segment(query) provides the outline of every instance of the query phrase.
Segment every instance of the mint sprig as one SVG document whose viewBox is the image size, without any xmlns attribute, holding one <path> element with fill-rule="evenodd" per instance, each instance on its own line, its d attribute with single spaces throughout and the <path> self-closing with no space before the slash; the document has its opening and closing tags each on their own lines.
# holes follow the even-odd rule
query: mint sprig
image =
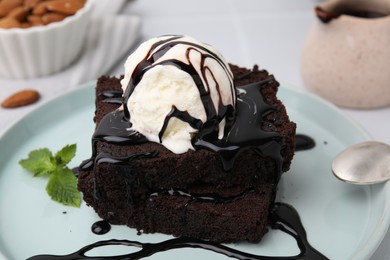
<svg viewBox="0 0 390 260">
<path fill-rule="evenodd" d="M 33 174 L 34 177 L 39 177 L 48 175 L 49 179 L 46 188 L 48 195 L 55 201 L 68 206 L 80 207 L 81 201 L 80 194 L 77 189 L 77 179 L 67 165 L 75 155 L 76 151 L 76 144 L 72 144 L 64 147 L 54 155 L 52 153 L 48 148 L 44 148 L 31 151 L 28 155 L 28 158 L 20 160 L 19 164 L 24 168 Z"/>
</svg>

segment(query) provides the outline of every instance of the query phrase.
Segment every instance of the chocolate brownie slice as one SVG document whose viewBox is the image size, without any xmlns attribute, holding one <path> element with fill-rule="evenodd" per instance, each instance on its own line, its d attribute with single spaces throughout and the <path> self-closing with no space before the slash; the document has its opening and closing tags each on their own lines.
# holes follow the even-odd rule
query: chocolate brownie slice
<svg viewBox="0 0 390 260">
<path fill-rule="evenodd" d="M 119 78 L 102 76 L 97 82 L 96 91 L 96 105 L 95 120 L 97 127 L 93 140 L 93 157 L 81 165 L 78 186 L 87 204 L 93 207 L 100 217 L 114 224 L 123 224 L 146 233 L 157 232 L 212 240 L 218 242 L 232 242 L 241 241 L 258 242 L 267 231 L 268 213 L 270 206 L 274 201 L 278 181 L 281 173 L 288 170 L 294 153 L 295 124 L 289 120 L 285 108 L 276 96 L 279 84 L 266 70 L 260 70 L 256 66 L 251 70 L 230 65 L 234 76 L 234 82 L 239 92 L 258 91 L 268 112 L 256 116 L 261 118 L 261 130 L 274 135 L 276 139 L 265 143 L 263 147 L 273 147 L 276 143 L 281 146 L 275 159 L 258 150 L 248 148 L 239 153 L 234 160 L 234 165 L 227 170 L 218 154 L 207 149 L 190 150 L 182 154 L 174 154 L 159 143 L 150 142 L 139 136 L 139 142 L 128 145 L 124 142 L 118 142 L 107 137 L 101 130 L 105 126 L 118 124 L 124 129 L 127 123 L 121 119 L 121 87 Z M 122 128 L 115 138 L 126 138 L 126 132 Z"/>
</svg>

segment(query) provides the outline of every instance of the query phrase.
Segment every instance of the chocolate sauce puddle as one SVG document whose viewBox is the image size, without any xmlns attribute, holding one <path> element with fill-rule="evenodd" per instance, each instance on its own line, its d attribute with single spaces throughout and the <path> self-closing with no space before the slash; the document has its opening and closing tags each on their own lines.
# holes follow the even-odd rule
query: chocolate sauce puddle
<svg viewBox="0 0 390 260">
<path fill-rule="evenodd" d="M 108 233 L 111 229 L 111 226 L 109 222 L 104 220 L 103 220 L 95 222 L 92 226 L 91 229 L 91 230 L 94 234 L 101 235 Z"/>
<path fill-rule="evenodd" d="M 215 253 L 224 255 L 231 258 L 242 260 L 268 260 L 275 259 L 288 260 L 299 259 L 322 260 L 329 259 L 312 247 L 307 240 L 306 233 L 299 216 L 296 210 L 290 205 L 283 203 L 275 203 L 270 213 L 270 223 L 271 227 L 278 229 L 292 236 L 296 241 L 301 252 L 297 255 L 293 256 L 270 256 L 256 255 L 240 251 L 218 243 L 185 237 L 171 239 L 157 243 L 142 243 L 137 241 L 121 240 L 115 240 L 115 239 L 97 242 L 84 247 L 77 251 L 71 254 L 62 256 L 57 255 L 39 255 L 29 258 L 29 260 L 80 260 L 84 259 L 99 260 L 105 259 L 122 260 L 126 259 L 131 260 L 141 259 L 155 254 L 161 252 L 182 248 L 197 248 L 210 251 Z M 96 248 L 110 245 L 129 246 L 140 248 L 140 250 L 136 252 L 123 255 L 99 257 L 101 256 L 86 256 L 88 252 Z"/>
<path fill-rule="evenodd" d="M 314 139 L 307 135 L 301 134 L 296 134 L 295 142 L 295 151 L 299 151 L 308 150 L 314 148 L 316 143 L 315 143 Z"/>
</svg>

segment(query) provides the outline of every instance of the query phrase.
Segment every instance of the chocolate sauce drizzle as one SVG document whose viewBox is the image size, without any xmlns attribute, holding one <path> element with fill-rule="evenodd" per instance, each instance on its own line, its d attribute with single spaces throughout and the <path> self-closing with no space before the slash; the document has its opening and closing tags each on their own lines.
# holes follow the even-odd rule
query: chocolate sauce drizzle
<svg viewBox="0 0 390 260">
<path fill-rule="evenodd" d="M 288 260 L 299 259 L 322 260 L 328 259 L 323 255 L 311 246 L 307 240 L 306 233 L 296 210 L 288 204 L 280 203 L 275 203 L 270 213 L 270 218 L 271 226 L 293 236 L 301 252 L 297 255 L 293 256 L 270 256 L 256 255 L 240 251 L 215 242 L 185 237 L 175 238 L 157 243 L 142 243 L 137 241 L 121 240 L 115 240 L 115 239 L 97 242 L 84 247 L 77 251 L 71 254 L 62 256 L 48 255 L 39 255 L 31 257 L 27 260 L 80 260 L 84 259 L 99 260 L 105 259 L 122 260 L 126 259 L 131 260 L 141 259 L 153 255 L 157 253 L 180 248 L 197 248 L 214 252 L 214 253 L 241 260 L 268 260 L 275 259 Z M 141 248 L 136 252 L 123 255 L 117 255 L 102 257 L 85 256 L 88 252 L 96 248 L 111 245 L 125 246 Z"/>
<path fill-rule="evenodd" d="M 155 254 L 161 252 L 181 248 L 197 248 L 214 252 L 214 253 L 237 259 L 260 260 L 283 259 L 289 260 L 298 259 L 310 259 L 317 260 L 328 259 L 323 255 L 311 246 L 307 240 L 306 233 L 299 216 L 296 210 L 290 205 L 283 203 L 274 203 L 270 211 L 269 223 L 272 228 L 280 230 L 290 235 L 295 239 L 300 250 L 300 254 L 293 256 L 271 256 L 255 255 L 240 251 L 218 243 L 185 237 L 176 238 L 157 243 L 142 243 L 137 241 L 121 240 L 115 240 L 115 239 L 97 242 L 84 247 L 78 251 L 71 254 L 62 256 L 50 255 L 40 255 L 34 256 L 28 259 L 35 260 L 51 260 L 60 259 L 64 260 L 101 259 L 141 259 Z M 107 142 L 122 144 L 142 143 L 146 141 L 144 137 L 135 131 L 124 131 L 129 126 L 129 122 L 125 120 L 121 111 L 114 111 L 107 117 L 103 119 L 96 131 L 93 138 L 94 161 L 88 160 L 79 167 L 89 168 L 96 164 L 106 162 L 123 164 L 128 163 L 133 159 L 146 158 L 158 155 L 154 152 L 136 155 L 131 157 L 115 158 L 107 154 L 101 154 L 97 155 L 95 147 L 97 140 L 103 140 Z M 184 196 L 189 198 L 188 204 L 197 202 L 228 203 L 239 199 L 254 190 L 249 189 L 238 195 L 226 198 L 215 194 L 195 194 L 182 190 L 173 188 L 169 190 L 161 190 L 150 194 L 150 198 L 164 194 Z M 117 256 L 98 257 L 86 256 L 87 253 L 95 248 L 112 245 L 125 246 L 130 246 L 140 248 L 138 252 Z M 296 137 L 296 151 L 307 150 L 315 147 L 315 141 L 307 135 L 299 134 Z M 107 226 L 103 225 L 104 232 L 108 230 Z M 240 94 L 239 97 L 245 99 L 244 95 Z M 250 91 L 254 91 L 254 89 L 249 87 Z M 238 140 L 240 136 L 235 136 Z"/>
<path fill-rule="evenodd" d="M 222 104 L 221 97 L 217 109 L 213 103 L 210 93 L 211 82 L 206 82 L 206 72 L 212 75 L 212 72 L 205 64 L 208 58 L 215 60 L 224 68 L 227 75 L 231 73 L 219 56 L 202 46 L 195 43 L 180 40 L 182 36 L 171 36 L 153 44 L 144 59 L 137 65 L 129 81 L 128 86 L 123 94 L 123 109 L 118 109 L 104 116 L 96 129 L 92 139 L 92 155 L 90 159 L 83 162 L 79 167 L 83 170 L 90 170 L 97 165 L 97 159 L 102 162 L 109 161 L 119 163 L 131 161 L 131 158 L 113 158 L 110 154 L 98 155 L 96 146 L 99 141 L 121 145 L 132 145 L 148 142 L 147 138 L 133 129 L 130 120 L 131 116 L 126 104 L 131 95 L 145 73 L 156 65 L 173 65 L 188 73 L 193 79 L 198 89 L 208 119 L 203 122 L 184 111 L 180 111 L 173 106 L 171 112 L 166 116 L 164 124 L 160 132 L 160 142 L 170 118 L 175 117 L 187 123 L 199 131 L 191 140 L 193 146 L 196 150 L 205 149 L 210 150 L 219 155 L 224 169 L 227 172 L 232 169 L 239 154 L 251 148 L 261 156 L 272 158 L 275 162 L 275 184 L 279 181 L 282 170 L 283 159 L 281 154 L 284 144 L 279 132 L 263 130 L 263 125 L 273 123 L 266 120 L 266 116 L 270 113 L 275 112 L 275 108 L 267 104 L 262 93 L 262 89 L 270 84 L 274 83 L 275 79 L 271 76 L 262 81 L 236 88 L 231 81 L 232 96 L 236 106 Z M 180 44 L 188 45 L 187 54 L 188 63 L 173 59 L 158 61 L 168 50 Z M 201 72 L 198 73 L 189 56 L 191 51 L 197 51 L 200 56 Z M 111 102 L 113 97 L 118 99 L 119 92 L 105 92 L 100 94 Z M 224 137 L 219 139 L 219 125 L 222 120 L 225 120 Z M 220 87 L 216 79 L 212 76 L 217 92 L 221 95 Z M 95 187 L 95 194 L 97 199 L 97 187 Z"/>
<path fill-rule="evenodd" d="M 218 139 L 216 135 L 218 131 L 212 125 L 203 124 L 203 130 L 193 140 L 193 144 L 196 149 L 207 149 L 216 152 L 220 157 L 224 168 L 227 172 L 234 167 L 235 160 L 240 153 L 248 149 L 253 149 L 262 156 L 274 159 L 277 164 L 277 179 L 280 179 L 281 169 L 283 159 L 280 152 L 283 146 L 281 136 L 276 132 L 270 132 L 263 130 L 260 126 L 266 122 L 264 118 L 269 113 L 273 112 L 274 108 L 268 105 L 264 100 L 261 89 L 274 81 L 274 77 L 270 77 L 265 80 L 252 84 L 237 88 L 238 96 L 236 107 L 236 115 L 227 134 L 226 138 Z M 92 138 L 92 155 L 90 159 L 83 162 L 79 167 L 83 170 L 89 170 L 94 165 L 97 156 L 96 147 L 97 142 L 100 141 L 122 145 L 131 145 L 144 143 L 148 142 L 147 138 L 140 133 L 131 128 L 131 124 L 126 118 L 124 110 L 116 110 L 104 116 L 96 129 Z M 179 112 L 174 110 L 166 117 L 166 122 L 173 116 L 177 117 L 184 121 L 188 122 L 193 126 L 198 126 L 202 123 L 197 119 L 192 117 L 184 112 Z"/>
<path fill-rule="evenodd" d="M 174 66 L 188 73 L 192 78 L 198 88 L 202 102 L 206 110 L 207 119 L 205 123 L 210 124 L 212 121 L 212 126 L 217 127 L 213 124 L 218 124 L 227 114 L 228 112 L 232 113 L 233 109 L 231 105 L 224 105 L 220 102 L 217 112 L 213 104 L 209 90 L 211 86 L 211 82 L 207 82 L 206 72 L 209 72 L 212 76 L 220 97 L 222 101 L 220 87 L 218 82 L 215 78 L 211 69 L 206 64 L 206 59 L 212 59 L 218 62 L 224 69 L 227 76 L 231 79 L 230 86 L 232 95 L 231 99 L 235 101 L 235 91 L 231 74 L 229 69 L 219 56 L 203 46 L 198 44 L 183 40 L 180 39 L 184 36 L 175 35 L 171 35 L 167 39 L 159 41 L 153 44 L 143 60 L 135 68 L 123 96 L 124 100 L 124 104 L 127 104 L 129 98 L 146 72 L 158 65 L 169 65 Z M 188 46 L 186 53 L 186 58 L 188 63 L 175 59 L 171 59 L 159 61 L 160 58 L 166 54 L 169 50 L 178 45 L 183 45 Z M 197 52 L 200 56 L 200 64 L 201 74 L 198 73 L 190 58 L 190 54 L 192 51 Z M 129 120 L 131 116 L 126 105 L 124 106 L 125 115 Z M 207 85 L 206 87 L 203 82 Z M 229 122 L 226 123 L 228 126 Z"/>
<path fill-rule="evenodd" d="M 276 162 L 275 177 L 275 183 L 278 183 L 282 172 L 283 159 L 281 153 L 283 146 L 283 142 L 279 133 L 265 131 L 261 126 L 266 123 L 265 118 L 267 114 L 275 111 L 273 107 L 269 106 L 265 101 L 261 89 L 274 81 L 274 77 L 270 77 L 265 80 L 238 88 L 237 93 L 236 115 L 225 138 L 218 139 L 216 135 L 218 131 L 215 127 L 203 125 L 205 131 L 200 131 L 197 137 L 193 139 L 193 144 L 196 149 L 207 149 L 215 152 L 219 155 L 224 169 L 228 171 L 233 168 L 236 159 L 241 152 L 251 149 L 257 152 L 260 156 L 272 158 Z M 121 145 L 131 145 L 144 143 L 148 142 L 147 138 L 140 133 L 131 128 L 131 124 L 126 118 L 124 110 L 118 109 L 104 116 L 95 131 L 92 138 L 92 154 L 91 158 L 83 162 L 79 167 L 83 170 L 90 170 L 100 163 L 107 162 L 117 164 L 127 164 L 131 165 L 131 160 L 157 157 L 157 154 L 153 151 L 143 154 L 132 155 L 119 158 L 107 153 L 103 153 L 97 154 L 96 146 L 99 141 Z M 176 116 L 194 126 L 201 123 L 196 119 L 192 120 L 190 115 L 174 113 L 172 116 Z M 95 179 L 94 186 L 94 197 L 99 199 L 99 193 Z"/>
<path fill-rule="evenodd" d="M 268 114 L 274 112 L 274 108 L 265 102 L 261 91 L 263 87 L 274 82 L 274 78 L 271 76 L 265 80 L 241 87 L 237 89 L 237 95 L 236 114 L 235 119 L 225 139 L 220 139 L 208 136 L 201 136 L 195 143 L 195 148 L 200 149 L 209 149 L 219 154 L 225 170 L 227 171 L 233 168 L 236 158 L 241 152 L 252 149 L 262 156 L 272 158 L 276 163 L 276 184 L 282 172 L 282 168 L 283 159 L 281 155 L 281 151 L 283 147 L 283 141 L 279 133 L 272 131 L 263 130 L 262 125 L 268 123 L 265 119 Z"/>
<path fill-rule="evenodd" d="M 170 49 L 179 44 L 188 44 L 187 58 L 189 63 L 171 59 L 158 62 L 159 65 L 172 65 L 186 72 L 192 77 L 198 88 L 207 116 L 206 122 L 202 122 L 185 112 L 173 107 L 170 114 L 166 118 L 160 133 L 160 142 L 170 118 L 175 117 L 189 124 L 199 132 L 193 137 L 192 142 L 195 149 L 206 149 L 216 152 L 220 157 L 223 167 L 227 172 L 233 168 L 235 161 L 239 154 L 249 149 L 256 151 L 260 156 L 272 158 L 276 164 L 275 184 L 279 181 L 282 170 L 283 159 L 281 154 L 284 144 L 280 134 L 274 131 L 267 131 L 261 126 L 273 123 L 267 121 L 266 116 L 275 112 L 275 108 L 267 104 L 262 94 L 262 89 L 276 80 L 271 76 L 262 81 L 237 88 L 232 91 L 234 106 L 220 103 L 215 108 L 209 92 L 202 78 L 212 71 L 205 65 L 205 60 L 211 57 L 219 62 L 221 66 L 225 66 L 220 58 L 202 46 L 192 43 L 181 41 L 179 36 L 173 36 L 154 44 L 149 52 L 136 68 L 122 97 L 116 92 L 105 92 L 101 94 L 104 98 L 103 102 L 117 104 L 124 104 L 123 109 L 118 109 L 106 115 L 98 125 L 92 138 L 92 157 L 80 165 L 80 170 L 91 170 L 96 171 L 94 167 L 100 163 L 131 164 L 132 160 L 152 158 L 159 155 L 155 152 L 132 155 L 120 158 L 104 153 L 97 153 L 97 146 L 98 142 L 112 143 L 118 145 L 132 145 L 148 142 L 145 136 L 131 128 L 130 113 L 126 105 L 128 100 L 145 73 L 157 64 L 153 64 Z M 288 257 L 279 257 L 259 256 L 246 253 L 212 242 L 189 238 L 177 238 L 154 244 L 123 240 L 111 240 L 98 242 L 85 247 L 71 255 L 63 256 L 53 256 L 47 255 L 37 256 L 29 259 L 102 259 L 105 257 L 89 257 L 84 254 L 94 248 L 109 245 L 123 245 L 139 247 L 141 251 L 121 256 L 114 256 L 109 259 L 138 259 L 152 255 L 159 252 L 177 248 L 190 247 L 205 249 L 234 258 L 243 259 L 327 259 L 307 243 L 306 233 L 300 221 L 298 214 L 291 206 L 281 203 L 274 203 L 270 212 L 270 225 L 291 235 L 295 238 L 301 251 L 300 255 Z M 224 198 L 214 194 L 194 194 L 178 189 L 156 191 L 150 195 L 150 199 L 163 193 L 189 197 L 189 203 L 202 202 L 222 203 L 239 199 L 252 191 L 248 190 L 234 197 Z M 198 74 L 189 57 L 190 51 L 198 51 L 201 57 L 201 75 Z M 219 126 L 222 120 L 225 120 L 224 137 L 218 140 Z M 299 143 L 295 149 L 305 149 L 310 146 Z M 98 190 L 95 182 L 95 198 L 99 199 Z M 219 83 L 214 79 L 219 94 Z M 226 74 L 230 71 L 226 68 Z"/>
<path fill-rule="evenodd" d="M 221 92 L 219 84 L 215 78 L 211 69 L 205 65 L 207 59 L 216 60 L 229 76 L 230 71 L 218 55 L 198 44 L 182 40 L 182 36 L 171 36 L 153 44 L 144 59 L 135 68 L 123 95 L 124 113 L 125 120 L 130 120 L 131 116 L 126 105 L 131 95 L 146 72 L 158 65 L 169 65 L 174 66 L 188 73 L 192 78 L 198 88 L 200 97 L 206 112 L 207 118 L 205 123 L 191 116 L 185 111 L 180 111 L 174 106 L 165 119 L 164 126 L 161 130 L 159 136 L 161 140 L 170 119 L 174 117 L 188 123 L 194 128 L 198 130 L 198 134 L 191 140 L 195 149 L 207 149 L 216 152 L 220 157 L 226 171 L 232 170 L 236 156 L 243 151 L 252 148 L 262 156 L 270 156 L 276 161 L 278 166 L 276 171 L 279 175 L 281 171 L 282 158 L 280 154 L 283 144 L 280 135 L 276 132 L 269 132 L 262 130 L 261 126 L 267 114 L 274 111 L 264 100 L 261 89 L 275 81 L 272 76 L 260 82 L 245 86 L 239 89 L 235 89 L 232 81 L 230 86 L 233 100 L 237 100 L 236 106 L 222 104 Z M 176 59 L 171 59 L 159 61 L 162 56 L 172 48 L 182 44 L 189 46 L 186 53 L 187 63 Z M 206 81 L 206 71 L 212 75 L 217 91 L 220 95 L 218 107 L 214 107 L 213 101 L 210 94 L 211 82 Z M 190 52 L 199 52 L 201 73 L 198 73 L 190 58 Z M 225 119 L 225 127 L 224 138 L 218 140 L 219 126 L 220 122 Z"/>
<path fill-rule="evenodd" d="M 138 252 L 117 256 L 110 256 L 109 259 L 141 259 L 155 254 L 161 252 L 181 248 L 196 248 L 211 251 L 217 254 L 221 254 L 231 258 L 253 260 L 259 260 L 284 259 L 288 260 L 299 259 L 321 260 L 329 259 L 312 247 L 307 239 L 306 232 L 301 222 L 298 212 L 291 205 L 276 202 L 271 206 L 269 218 L 269 224 L 272 228 L 280 230 L 290 235 L 295 239 L 300 250 L 300 254 L 293 256 L 270 256 L 256 255 L 237 250 L 221 244 L 209 241 L 185 237 L 176 238 L 157 243 L 142 243 L 137 241 L 121 240 L 113 240 L 100 241 L 89 245 L 72 254 L 64 256 L 44 255 L 37 255 L 28 259 L 35 260 L 40 259 L 45 260 L 64 259 L 62 260 L 89 259 L 104 259 L 101 257 L 92 257 L 86 256 L 87 252 L 95 248 L 112 245 L 129 246 L 140 248 Z M 189 197 L 189 204 L 199 202 L 228 203 L 239 199 L 254 191 L 250 189 L 238 195 L 226 198 L 215 194 L 195 194 L 182 190 L 173 188 L 169 190 L 161 190 L 150 194 L 150 198 L 164 194 Z M 315 141 L 309 136 L 302 134 L 296 134 L 296 151 L 309 150 L 315 146 Z M 127 159 L 118 160 L 118 163 L 124 163 Z M 119 119 L 119 122 L 125 122 Z"/>
</svg>

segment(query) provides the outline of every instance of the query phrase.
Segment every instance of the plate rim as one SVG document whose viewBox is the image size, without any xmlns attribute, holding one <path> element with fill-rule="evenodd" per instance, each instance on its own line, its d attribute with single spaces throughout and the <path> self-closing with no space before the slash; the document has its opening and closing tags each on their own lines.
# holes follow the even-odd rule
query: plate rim
<svg viewBox="0 0 390 260">
<path fill-rule="evenodd" d="M 35 107 L 26 113 L 16 120 L 14 120 L 10 123 L 0 130 L 0 140 L 2 140 L 5 134 L 6 134 L 14 128 L 18 124 L 25 119 L 35 113 L 43 107 L 47 105 L 50 105 L 50 103 L 55 102 L 60 99 L 65 98 L 65 96 L 71 95 L 75 92 L 81 91 L 93 86 L 96 82 L 96 80 L 92 81 L 90 81 L 80 85 L 76 88 L 69 89 L 62 93 L 53 97 L 48 98 L 48 99 L 41 102 Z"/>
<path fill-rule="evenodd" d="M 390 213 L 385 213 L 390 211 L 390 182 L 383 183 L 384 195 L 384 207 L 380 219 L 368 238 L 366 238 L 366 244 L 357 251 L 351 253 L 354 258 L 367 258 L 373 255 L 388 231 L 390 224 Z M 293 93 L 305 98 L 311 99 L 320 104 L 328 108 L 333 112 L 338 114 L 343 117 L 343 119 L 348 121 L 357 131 L 368 140 L 372 139 L 369 133 L 349 115 L 338 107 L 330 102 L 312 93 L 297 89 L 290 85 L 282 84 L 280 85 L 279 90 L 287 93 Z M 93 88 L 96 83 L 96 79 L 80 85 L 76 88 L 66 91 L 61 94 L 44 101 L 36 107 L 8 125 L 0 131 L 0 143 L 6 135 L 22 121 L 36 113 L 43 108 L 61 99 L 66 98 L 66 96 L 70 96 L 77 92 L 84 91 L 90 88 Z M 0 252 L 0 259 L 7 259 L 1 250 Z M 284 103 L 284 98 L 277 97 Z"/>
<path fill-rule="evenodd" d="M 371 257 L 375 252 L 378 248 L 386 235 L 390 230 L 390 213 L 385 214 L 390 211 L 390 182 L 388 181 L 384 183 L 374 184 L 372 185 L 383 185 L 384 193 L 385 206 L 382 212 L 381 221 L 377 223 L 376 227 L 372 231 L 371 236 L 365 241 L 367 241 L 364 245 L 360 250 L 353 253 L 352 259 L 365 259 Z M 281 84 L 282 88 L 290 92 L 294 92 L 300 95 L 314 100 L 318 103 L 322 104 L 330 109 L 334 112 L 340 115 L 351 124 L 368 140 L 373 140 L 372 136 L 368 133 L 366 129 L 355 120 L 351 116 L 334 104 L 327 100 L 319 96 L 309 92 L 291 87 Z M 382 225 L 386 227 L 381 229 Z"/>
</svg>

